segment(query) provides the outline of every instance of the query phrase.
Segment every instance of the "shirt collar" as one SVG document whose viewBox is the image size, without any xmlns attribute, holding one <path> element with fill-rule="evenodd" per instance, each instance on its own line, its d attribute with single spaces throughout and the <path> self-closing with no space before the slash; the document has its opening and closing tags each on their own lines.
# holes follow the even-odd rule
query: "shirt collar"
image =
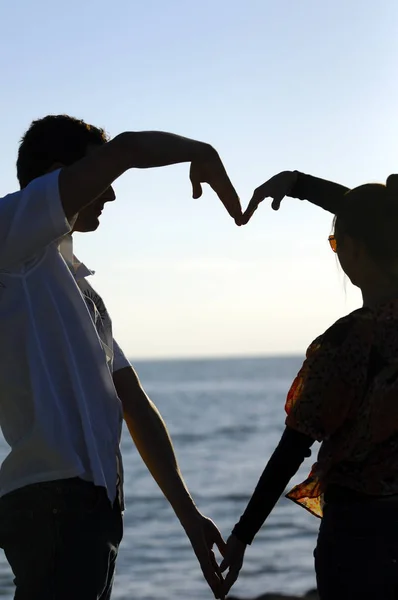
<svg viewBox="0 0 398 600">
<path fill-rule="evenodd" d="M 59 251 L 69 268 L 73 274 L 76 280 L 79 280 L 89 276 L 94 275 L 94 271 L 88 269 L 83 263 L 79 261 L 73 253 L 73 239 L 71 234 L 67 234 L 67 235 L 63 237 L 59 244 Z"/>
</svg>

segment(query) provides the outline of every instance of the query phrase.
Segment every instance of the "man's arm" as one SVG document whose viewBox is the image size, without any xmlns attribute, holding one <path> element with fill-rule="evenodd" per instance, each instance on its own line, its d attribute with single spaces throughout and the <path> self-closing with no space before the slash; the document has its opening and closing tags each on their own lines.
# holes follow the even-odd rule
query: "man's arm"
<svg viewBox="0 0 398 600">
<path fill-rule="evenodd" d="M 215 149 L 208 144 L 169 133 L 168 132 L 124 132 L 75 163 L 62 169 L 59 180 L 60 194 L 66 217 L 70 219 L 99 196 L 123 173 L 129 169 L 158 167 L 185 162 L 191 162 L 191 170 L 190 174 L 194 197 L 201 197 L 201 183 L 207 182 L 219 196 L 230 215 L 239 223 L 241 216 L 241 209 L 239 199 L 230 181 L 219 156 Z"/>
<path fill-rule="evenodd" d="M 182 525 L 191 543 L 204 575 L 216 598 L 222 597 L 222 580 L 212 548 L 215 543 L 222 553 L 225 545 L 217 528 L 212 521 L 201 514 L 195 504 L 186 486 L 179 469 L 172 443 L 165 424 L 158 410 L 145 393 L 135 372 L 132 367 L 126 367 L 114 372 L 113 378 L 116 390 L 123 406 L 124 418 L 132 438 L 144 462 L 165 496 L 170 503 Z"/>
<path fill-rule="evenodd" d="M 75 163 L 60 170 L 35 179 L 23 189 L 0 199 L 0 269 L 19 264 L 62 236 L 70 232 L 77 213 L 101 195 L 112 183 L 118 177 L 128 169 L 157 167 L 184 162 L 191 162 L 190 176 L 194 198 L 199 198 L 202 193 L 201 183 L 206 182 L 211 186 L 237 224 L 241 223 L 242 214 L 239 198 L 215 149 L 208 144 L 168 133 L 160 132 L 133 132 L 121 134 Z"/>
<path fill-rule="evenodd" d="M 178 466 L 171 440 L 164 422 L 157 408 L 147 395 L 141 385 L 137 375 L 132 367 L 127 367 L 114 372 L 113 377 L 116 390 L 122 403 L 125 421 L 135 444 L 141 456 L 155 480 L 170 503 L 181 522 L 185 519 L 197 514 L 197 508 L 185 485 Z"/>
</svg>

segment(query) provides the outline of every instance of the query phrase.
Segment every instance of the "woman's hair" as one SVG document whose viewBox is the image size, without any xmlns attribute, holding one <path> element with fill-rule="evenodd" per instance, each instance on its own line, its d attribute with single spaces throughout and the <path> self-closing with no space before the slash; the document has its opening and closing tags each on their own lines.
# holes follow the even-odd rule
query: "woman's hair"
<svg viewBox="0 0 398 600">
<path fill-rule="evenodd" d="M 371 257 L 382 266 L 398 276 L 398 175 L 394 174 L 389 176 L 385 185 L 381 184 L 368 184 L 357 187 L 347 192 L 340 208 L 334 219 L 334 232 L 338 243 L 343 240 L 345 234 L 362 243 Z"/>
</svg>

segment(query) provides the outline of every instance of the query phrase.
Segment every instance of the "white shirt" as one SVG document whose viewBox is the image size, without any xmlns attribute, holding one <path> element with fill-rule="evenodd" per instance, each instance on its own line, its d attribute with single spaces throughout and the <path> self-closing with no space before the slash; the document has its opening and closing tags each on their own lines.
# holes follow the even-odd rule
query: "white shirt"
<svg viewBox="0 0 398 600">
<path fill-rule="evenodd" d="M 131 364 L 113 337 L 112 325 L 112 321 L 102 297 L 95 291 L 86 278 L 94 275 L 94 271 L 90 270 L 81 262 L 76 257 L 73 252 L 73 242 L 72 235 L 68 234 L 60 240 L 59 249 L 61 254 L 73 275 L 78 286 L 85 299 L 87 307 L 100 339 L 106 356 L 109 369 L 113 373 L 126 367 L 130 367 Z"/>
<path fill-rule="evenodd" d="M 0 358 L 0 424 L 5 438 L 11 449 L 0 468 L 0 496 L 28 484 L 78 476 L 93 481 L 96 485 L 105 487 L 111 502 L 116 496 L 122 420 L 122 409 L 111 376 L 113 356 L 111 331 L 101 340 L 93 323 L 88 307 L 71 271 L 58 249 L 60 239 L 71 232 L 71 224 L 66 220 L 58 190 L 58 171 L 32 181 L 25 189 L 0 199 L 0 339 L 2 347 Z M 104 345 L 108 346 L 108 357 Z"/>
</svg>

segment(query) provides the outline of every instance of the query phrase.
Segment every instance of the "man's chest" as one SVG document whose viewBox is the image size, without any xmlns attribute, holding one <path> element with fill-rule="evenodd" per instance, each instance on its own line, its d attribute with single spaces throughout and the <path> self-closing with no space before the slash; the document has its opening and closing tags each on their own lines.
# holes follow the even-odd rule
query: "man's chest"
<svg viewBox="0 0 398 600">
<path fill-rule="evenodd" d="M 104 302 L 102 298 L 87 281 L 87 280 L 83 278 L 77 281 L 77 284 L 83 296 L 89 313 L 98 335 L 103 345 L 109 361 L 112 360 L 113 352 L 113 345 L 112 322 Z"/>
</svg>

